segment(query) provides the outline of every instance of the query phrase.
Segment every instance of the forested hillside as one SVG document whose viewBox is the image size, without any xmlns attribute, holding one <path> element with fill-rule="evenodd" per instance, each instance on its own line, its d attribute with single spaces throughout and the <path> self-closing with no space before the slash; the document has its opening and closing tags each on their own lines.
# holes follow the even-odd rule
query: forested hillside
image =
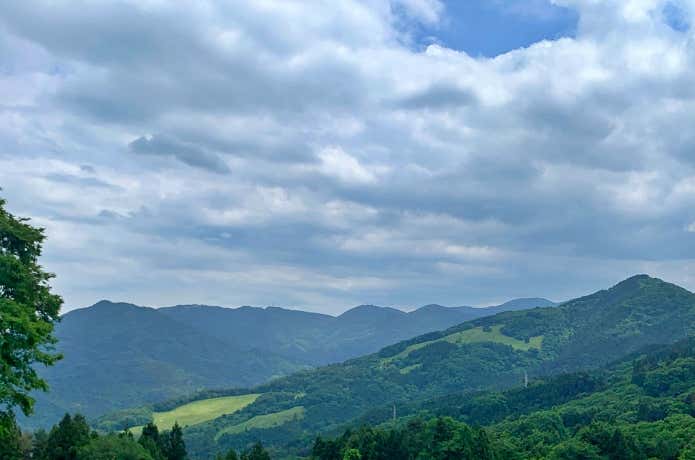
<svg viewBox="0 0 695 460">
<path fill-rule="evenodd" d="M 59 349 L 66 357 L 53 367 L 40 370 L 49 383 L 50 393 L 37 393 L 37 410 L 31 418 L 22 420 L 23 425 L 29 427 L 48 426 L 58 421 L 65 412 L 80 412 L 91 418 L 121 409 L 176 398 L 206 389 L 252 386 L 298 370 L 373 352 L 389 344 L 427 332 L 500 311 L 528 308 L 537 305 L 553 305 L 546 299 L 517 299 L 498 306 L 486 308 L 427 306 L 409 313 L 394 309 L 372 306 L 359 306 L 337 317 L 289 309 L 244 307 L 235 309 L 205 306 L 180 306 L 156 309 L 106 301 L 65 314 L 56 328 Z"/>
<path fill-rule="evenodd" d="M 77 310 L 66 314 L 56 330 L 59 350 L 65 358 L 53 367 L 40 370 L 50 385 L 49 393 L 36 393 L 37 405 L 35 415 L 21 421 L 24 426 L 49 426 L 58 421 L 65 412 L 79 412 L 89 417 L 135 405 L 169 399 L 205 388 L 226 384 L 239 385 L 253 385 L 273 377 L 297 370 L 300 366 L 272 353 L 240 348 L 199 331 L 159 313 L 154 309 L 138 307 L 132 305 L 102 302 L 88 309 Z"/>
<path fill-rule="evenodd" d="M 496 314 L 500 312 L 550 306 L 555 305 L 551 301 L 541 298 L 513 299 L 501 305 L 483 308 L 465 307 L 447 307 L 439 305 L 427 305 L 411 312 L 371 305 L 362 305 L 351 309 L 336 317 L 328 315 L 273 307 L 264 308 L 244 307 L 234 309 L 206 306 L 179 306 L 159 309 L 161 313 L 210 335 L 238 346 L 269 351 L 283 356 L 293 361 L 314 366 L 337 362 L 374 352 L 390 344 L 428 332 L 444 329 L 469 320 Z"/>
<path fill-rule="evenodd" d="M 329 432 L 357 419 L 376 407 L 476 390 L 502 389 L 523 383 L 525 373 L 532 379 L 563 372 L 595 368 L 621 358 L 649 344 L 672 343 L 687 334 L 695 316 L 695 295 L 675 285 L 642 275 L 631 278 L 609 289 L 568 302 L 556 308 L 539 308 L 517 312 L 508 312 L 468 322 L 442 332 L 432 333 L 388 347 L 376 354 L 315 370 L 302 372 L 248 390 L 260 395 L 253 403 L 234 413 L 185 429 L 186 439 L 194 454 L 205 455 L 217 447 L 244 447 L 259 437 L 282 452 L 305 448 L 316 432 Z"/>
<path fill-rule="evenodd" d="M 391 409 L 384 407 L 334 439 L 320 439 L 315 442 L 312 451 L 315 460 L 340 460 L 349 453 L 363 460 L 382 460 L 414 458 L 440 459 L 447 458 L 530 459 L 668 459 L 689 460 L 695 458 L 695 339 L 689 338 L 671 346 L 659 347 L 629 357 L 600 370 L 589 373 L 567 374 L 533 382 L 528 387 L 499 392 L 462 393 L 402 407 L 403 416 L 395 420 L 385 416 Z M 484 430 L 470 429 L 470 425 L 485 426 Z M 378 411 L 384 419 L 382 424 L 378 419 Z"/>
</svg>

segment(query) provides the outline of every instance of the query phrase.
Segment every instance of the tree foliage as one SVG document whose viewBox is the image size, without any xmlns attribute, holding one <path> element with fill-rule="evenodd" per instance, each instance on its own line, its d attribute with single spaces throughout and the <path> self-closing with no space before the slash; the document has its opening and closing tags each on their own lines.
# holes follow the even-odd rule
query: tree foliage
<svg viewBox="0 0 695 460">
<path fill-rule="evenodd" d="M 28 394 L 33 390 L 47 390 L 47 383 L 39 377 L 35 369 L 36 364 L 51 365 L 61 357 L 52 351 L 54 322 L 58 321 L 62 299 L 50 291 L 49 280 L 54 276 L 43 270 L 39 263 L 44 237 L 43 229 L 31 226 L 27 219 L 15 217 L 5 209 L 5 201 L 0 198 L 0 412 L 12 412 L 14 407 L 19 407 L 26 416 L 32 412 L 33 400 Z"/>
</svg>

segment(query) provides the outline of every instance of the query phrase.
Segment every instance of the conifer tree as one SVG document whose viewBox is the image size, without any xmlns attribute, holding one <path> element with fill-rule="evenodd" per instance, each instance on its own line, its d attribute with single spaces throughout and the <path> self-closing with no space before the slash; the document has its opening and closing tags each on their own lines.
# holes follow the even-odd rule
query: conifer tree
<svg viewBox="0 0 695 460">
<path fill-rule="evenodd" d="M 181 428 L 176 421 L 170 432 L 166 436 L 164 443 L 164 453 L 167 460 L 187 460 L 187 452 Z"/>
</svg>

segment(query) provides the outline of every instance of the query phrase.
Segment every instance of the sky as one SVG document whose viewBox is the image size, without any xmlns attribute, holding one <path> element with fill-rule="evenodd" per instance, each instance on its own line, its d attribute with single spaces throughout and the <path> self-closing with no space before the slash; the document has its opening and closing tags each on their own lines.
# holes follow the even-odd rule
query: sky
<svg viewBox="0 0 695 460">
<path fill-rule="evenodd" d="M 633 274 L 647 273 L 695 290 L 695 33 L 691 27 L 695 0 L 477 0 L 183 1 L 138 0 L 98 1 L 0 0 L 0 185 L 9 210 L 47 229 L 42 264 L 56 275 L 53 288 L 65 298 L 65 310 L 86 306 L 104 298 L 152 306 L 187 304 L 281 306 L 333 313 L 366 303 L 409 309 L 423 304 L 490 305 L 515 297 L 539 296 L 563 300 L 606 288 Z"/>
</svg>

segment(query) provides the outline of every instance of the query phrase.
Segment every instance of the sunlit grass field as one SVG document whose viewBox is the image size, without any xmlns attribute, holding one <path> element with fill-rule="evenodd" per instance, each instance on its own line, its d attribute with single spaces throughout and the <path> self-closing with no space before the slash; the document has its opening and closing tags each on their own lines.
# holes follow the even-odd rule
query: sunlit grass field
<svg viewBox="0 0 695 460">
<path fill-rule="evenodd" d="M 153 412 L 153 419 L 159 430 L 167 430 L 171 429 L 176 421 L 182 427 L 199 424 L 222 416 L 236 412 L 253 403 L 261 394 L 247 394 L 245 395 L 233 396 L 213 398 L 191 402 L 178 407 L 172 410 L 164 412 Z M 142 431 L 142 426 L 130 428 L 130 431 L 134 434 L 138 434 Z"/>
<path fill-rule="evenodd" d="M 542 345 L 543 336 L 539 336 L 533 337 L 527 342 L 505 335 L 501 331 L 502 325 L 496 325 L 487 330 L 482 327 L 478 327 L 455 333 L 449 335 L 436 340 L 428 341 L 414 344 L 408 347 L 401 352 L 391 357 L 385 359 L 383 363 L 390 363 L 396 360 L 405 358 L 414 351 L 423 348 L 436 342 L 444 341 L 456 344 L 461 344 L 481 342 L 494 342 L 512 346 L 516 350 L 527 351 L 531 349 L 540 349 Z"/>
</svg>

